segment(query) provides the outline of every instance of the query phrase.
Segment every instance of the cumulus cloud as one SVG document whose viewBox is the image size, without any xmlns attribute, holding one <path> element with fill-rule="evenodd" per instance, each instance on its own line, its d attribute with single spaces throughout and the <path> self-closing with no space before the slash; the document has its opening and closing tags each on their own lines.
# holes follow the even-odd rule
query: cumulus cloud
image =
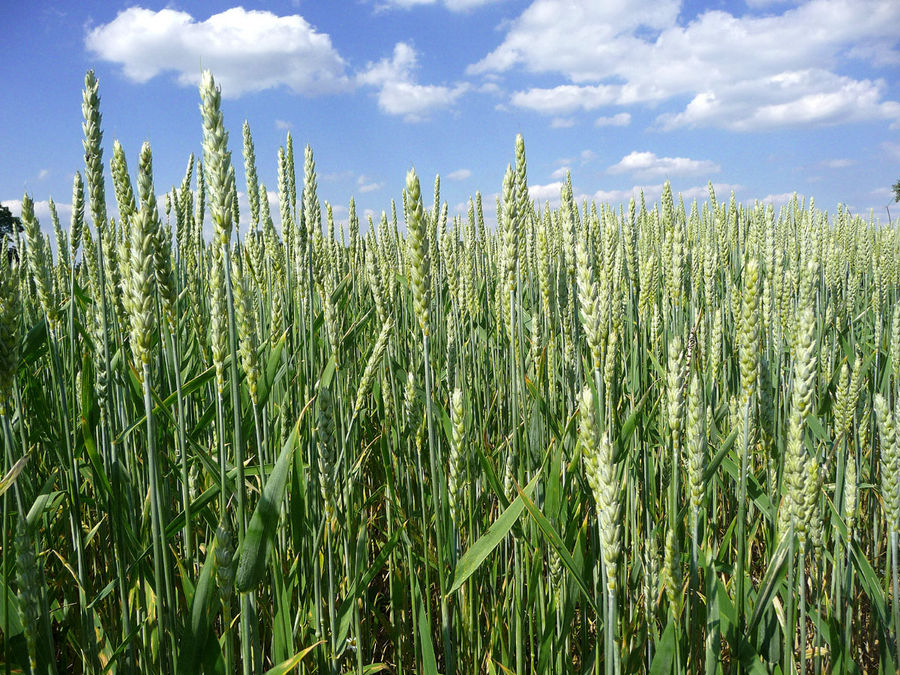
<svg viewBox="0 0 900 675">
<path fill-rule="evenodd" d="M 697 160 L 680 157 L 659 157 L 653 152 L 645 152 L 633 151 L 624 157 L 617 163 L 608 168 L 607 172 L 611 174 L 631 173 L 639 177 L 656 177 L 682 175 L 706 175 L 719 172 L 722 168 L 717 164 L 709 160 Z"/>
<path fill-rule="evenodd" d="M 389 114 L 402 116 L 406 121 L 421 121 L 433 110 L 452 106 L 456 101 L 468 88 L 467 83 L 460 83 L 453 86 L 433 85 L 422 85 L 415 82 L 415 70 L 417 66 L 417 54 L 413 47 L 407 43 L 399 42 L 395 46 L 392 56 L 368 65 L 356 78 L 359 84 L 378 88 L 377 100 L 380 109 Z"/>
<path fill-rule="evenodd" d="M 551 122 L 551 128 L 569 128 L 575 126 L 575 121 L 573 118 L 565 117 L 555 117 Z"/>
<path fill-rule="evenodd" d="M 875 119 L 900 119 L 900 103 L 880 100 L 886 87 L 884 81 L 857 80 L 818 69 L 800 70 L 723 86 L 719 92 L 708 90 L 697 94 L 681 113 L 660 115 L 659 121 L 664 129 L 713 125 L 736 131 L 749 131 L 800 126 L 826 125 Z M 756 102 L 748 107 L 749 100 Z"/>
<path fill-rule="evenodd" d="M 275 119 L 275 124 L 276 128 L 280 130 L 290 130 L 293 126 L 291 122 L 279 119 Z"/>
<path fill-rule="evenodd" d="M 838 72 L 838 64 L 848 56 L 878 67 L 900 61 L 897 43 L 900 32 L 900 4 L 893 0 L 810 0 L 799 5 L 774 3 L 763 13 L 736 14 L 708 9 L 687 23 L 677 21 L 681 3 L 676 0 L 652 0 L 571 3 L 565 0 L 536 0 L 508 25 L 502 44 L 468 69 L 469 74 L 497 74 L 519 68 L 531 73 L 558 74 L 568 81 L 557 85 L 513 92 L 512 104 L 556 116 L 613 105 L 655 104 L 686 99 L 690 102 L 680 111 L 661 115 L 657 123 L 664 129 L 700 125 L 747 131 L 884 119 L 900 124 L 900 103 L 888 99 L 888 85 L 880 78 L 863 79 Z"/>
<path fill-rule="evenodd" d="M 174 72 L 180 85 L 197 85 L 202 67 L 212 69 L 225 97 L 237 97 L 247 93 L 283 86 L 298 94 L 323 94 L 349 89 L 351 82 L 345 73 L 345 62 L 332 45 L 329 35 L 319 32 L 300 15 L 279 16 L 267 11 L 247 10 L 237 6 L 200 21 L 187 12 L 168 8 L 156 11 L 134 6 L 121 12 L 111 21 L 89 30 L 85 38 L 85 46 L 93 57 L 121 65 L 123 74 L 134 82 L 143 83 L 163 73 Z"/>
<path fill-rule="evenodd" d="M 555 181 L 544 185 L 531 185 L 528 187 L 529 197 L 533 200 L 541 202 L 559 202 L 563 182 L 559 181 Z"/>
<path fill-rule="evenodd" d="M 469 169 L 463 168 L 451 172 L 447 174 L 446 179 L 453 181 L 464 181 L 471 177 L 472 172 Z"/>
<path fill-rule="evenodd" d="M 640 41 L 632 35 L 639 28 L 658 30 L 674 25 L 678 15 L 680 2 L 676 0 L 626 2 L 625 0 L 612 0 L 608 2 L 572 2 L 565 0 L 535 0 L 511 25 L 502 44 L 483 59 L 469 68 L 469 73 L 476 74 L 508 70 L 515 65 L 521 65 L 531 72 L 564 72 L 575 82 L 604 79 L 609 63 L 624 54 L 620 39 Z"/>
</svg>

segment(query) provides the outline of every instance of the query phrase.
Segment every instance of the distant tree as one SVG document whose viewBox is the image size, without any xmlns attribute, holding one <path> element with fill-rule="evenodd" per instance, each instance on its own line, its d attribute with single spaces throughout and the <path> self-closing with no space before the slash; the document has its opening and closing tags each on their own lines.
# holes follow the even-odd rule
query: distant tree
<svg viewBox="0 0 900 675">
<path fill-rule="evenodd" d="M 900 178 L 892 187 L 893 192 L 894 194 L 895 202 L 900 202 Z"/>
<path fill-rule="evenodd" d="M 18 232 L 22 232 L 23 229 L 20 218 L 13 216 L 9 208 L 1 204 L 0 205 L 0 237 L 6 236 L 11 239 L 13 236 L 13 228 L 15 227 Z"/>
<path fill-rule="evenodd" d="M 23 231 L 21 220 L 17 217 L 13 216 L 8 207 L 0 204 L 0 241 L 7 238 L 8 242 L 7 254 L 11 258 L 16 255 L 15 248 L 13 244 L 13 237 L 14 227 L 19 232 Z"/>
</svg>

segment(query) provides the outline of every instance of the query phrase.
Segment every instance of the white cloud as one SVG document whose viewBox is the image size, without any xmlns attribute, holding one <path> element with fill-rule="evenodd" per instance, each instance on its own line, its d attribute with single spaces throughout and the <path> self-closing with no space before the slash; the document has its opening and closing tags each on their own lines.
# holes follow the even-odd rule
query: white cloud
<svg viewBox="0 0 900 675">
<path fill-rule="evenodd" d="M 869 194 L 874 197 L 879 198 L 888 198 L 892 200 L 894 195 L 892 189 L 888 187 L 880 187 L 871 191 Z"/>
<path fill-rule="evenodd" d="M 43 180 L 48 177 L 50 173 L 49 169 L 44 168 L 39 171 L 37 176 L 38 180 Z"/>
<path fill-rule="evenodd" d="M 561 189 L 564 183 L 560 181 L 554 182 L 542 185 L 531 185 L 528 187 L 529 197 L 533 200 L 542 202 L 553 201 L 558 202 L 560 198 Z"/>
<path fill-rule="evenodd" d="M 623 0 L 575 3 L 565 0 L 536 0 L 508 26 L 501 45 L 468 69 L 471 74 L 503 73 L 517 67 L 533 73 L 557 73 L 569 83 L 514 92 L 510 102 L 551 116 L 612 105 L 648 104 L 685 99 L 690 101 L 682 111 L 661 115 L 658 122 L 665 129 L 686 126 L 711 126 L 743 131 L 885 119 L 900 125 L 900 103 L 888 99 L 888 84 L 880 79 L 860 79 L 840 73 L 837 66 L 849 57 L 880 67 L 900 61 L 896 47 L 900 28 L 900 4 L 894 0 L 811 0 L 798 6 L 778 4 L 767 9 L 764 15 L 749 13 L 742 16 L 711 9 L 685 24 L 677 21 L 681 3 L 676 0 L 627 2 Z"/>
<path fill-rule="evenodd" d="M 776 206 L 788 203 L 793 199 L 796 193 L 790 192 L 792 193 L 784 192 L 786 193 L 770 194 L 759 200 L 761 204 L 772 204 Z M 803 195 L 797 195 L 798 199 L 803 199 Z"/>
<path fill-rule="evenodd" d="M 886 39 L 878 39 L 862 44 L 855 45 L 846 52 L 846 55 L 851 58 L 873 63 L 871 64 L 878 67 L 886 67 L 897 66 L 900 62 L 900 51 L 893 48 L 891 38 Z"/>
<path fill-rule="evenodd" d="M 363 193 L 367 193 L 379 190 L 384 186 L 384 182 L 376 182 L 364 175 L 360 175 L 357 179 L 358 192 Z"/>
<path fill-rule="evenodd" d="M 684 175 L 706 175 L 719 172 L 722 167 L 709 160 L 696 160 L 680 157 L 658 157 L 655 153 L 634 151 L 624 157 L 617 163 L 608 168 L 607 172 L 611 174 L 630 173 L 640 177 L 654 177 Z"/>
<path fill-rule="evenodd" d="M 575 119 L 568 117 L 555 117 L 551 122 L 551 128 L 572 128 L 575 124 Z"/>
<path fill-rule="evenodd" d="M 364 71 L 357 75 L 357 83 L 379 88 L 377 96 L 380 109 L 389 114 L 403 116 L 406 121 L 421 121 L 432 110 L 453 105 L 456 101 L 468 88 L 467 83 L 460 83 L 453 86 L 421 85 L 415 82 L 414 72 L 417 65 L 417 54 L 413 47 L 400 41 L 395 46 L 392 57 L 383 59 L 376 63 L 369 63 Z"/>
<path fill-rule="evenodd" d="M 631 114 L 623 112 L 610 116 L 601 116 L 595 120 L 595 126 L 599 127 L 608 126 L 624 127 L 629 125 L 631 121 Z"/>
<path fill-rule="evenodd" d="M 596 153 L 588 149 L 582 150 L 579 156 L 582 164 L 586 164 L 592 161 L 596 158 Z"/>
<path fill-rule="evenodd" d="M 534 88 L 527 90 L 513 93 L 511 101 L 514 106 L 530 109 L 545 114 L 565 114 L 581 110 L 591 110 L 613 104 L 619 97 L 620 87 L 616 85 L 601 85 L 589 86 L 561 85 L 553 88 Z"/>
<path fill-rule="evenodd" d="M 142 84 L 162 73 L 173 71 L 180 85 L 197 85 L 203 67 L 212 71 L 225 97 L 237 97 L 247 93 L 283 86 L 299 94 L 322 94 L 348 89 L 352 85 L 345 73 L 345 62 L 333 47 L 329 35 L 318 32 L 300 15 L 279 16 L 267 11 L 246 10 L 236 6 L 200 21 L 186 12 L 167 8 L 156 12 L 135 6 L 122 11 L 112 21 L 89 30 L 85 38 L 85 46 L 94 57 L 120 64 L 126 78 Z"/>
<path fill-rule="evenodd" d="M 280 130 L 290 130 L 293 126 L 291 122 L 279 119 L 275 119 L 275 124 L 276 128 Z"/>
<path fill-rule="evenodd" d="M 478 92 L 488 94 L 499 94 L 503 92 L 497 83 L 488 81 L 478 87 L 477 90 Z"/>
<path fill-rule="evenodd" d="M 852 166 L 856 163 L 855 160 L 842 158 L 826 160 L 820 163 L 821 166 L 825 168 L 835 169 L 846 168 Z"/>
<path fill-rule="evenodd" d="M 680 2 L 676 0 L 630 2 L 626 0 L 611 0 L 607 2 L 573 2 L 565 0 L 535 0 L 511 25 L 503 43 L 483 59 L 468 69 L 473 74 L 495 71 L 504 71 L 519 63 L 532 72 L 564 72 L 575 82 L 603 79 L 608 71 L 607 65 L 621 54 L 620 38 L 631 38 L 631 34 L 640 27 L 657 30 L 673 25 L 678 15 Z"/>
<path fill-rule="evenodd" d="M 471 177 L 472 172 L 469 169 L 463 168 L 451 172 L 447 174 L 446 179 L 453 181 L 464 181 Z"/>
<path fill-rule="evenodd" d="M 738 131 L 749 131 L 801 126 L 826 125 L 874 119 L 900 119 L 900 103 L 880 100 L 886 87 L 884 81 L 858 80 L 817 69 L 781 73 L 768 77 L 723 86 L 719 93 L 709 90 L 697 94 L 681 113 L 660 115 L 659 120 L 664 129 L 712 125 Z"/>
<path fill-rule="evenodd" d="M 550 178 L 564 180 L 570 171 L 570 166 L 561 166 L 551 173 Z"/>
</svg>

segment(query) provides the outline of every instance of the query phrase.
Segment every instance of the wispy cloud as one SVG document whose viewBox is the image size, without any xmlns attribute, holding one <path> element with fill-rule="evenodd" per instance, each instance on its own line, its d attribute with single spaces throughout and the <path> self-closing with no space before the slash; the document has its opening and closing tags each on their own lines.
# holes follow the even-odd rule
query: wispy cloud
<svg viewBox="0 0 900 675">
<path fill-rule="evenodd" d="M 471 177 L 472 173 L 470 169 L 463 168 L 451 172 L 446 175 L 447 179 L 453 181 L 464 181 Z"/>
<path fill-rule="evenodd" d="M 880 187 L 872 190 L 869 194 L 874 197 L 881 199 L 889 199 L 893 200 L 894 194 L 892 189 L 888 187 Z"/>
<path fill-rule="evenodd" d="M 420 6 L 440 4 L 444 6 L 451 11 L 458 12 L 470 10 L 485 5 L 496 4 L 505 0 L 381 0 L 380 8 L 392 8 L 409 9 Z"/>
<path fill-rule="evenodd" d="M 822 161 L 819 165 L 825 168 L 836 169 L 847 168 L 856 164 L 855 160 L 842 158 L 832 159 Z"/>
<path fill-rule="evenodd" d="M 363 193 L 367 193 L 379 190 L 384 186 L 384 182 L 377 182 L 364 175 L 360 175 L 357 179 L 358 192 Z"/>
<path fill-rule="evenodd" d="M 631 114 L 624 112 L 609 116 L 601 116 L 595 120 L 595 126 L 600 127 L 610 126 L 619 127 L 624 127 L 629 125 L 631 121 Z"/>
</svg>

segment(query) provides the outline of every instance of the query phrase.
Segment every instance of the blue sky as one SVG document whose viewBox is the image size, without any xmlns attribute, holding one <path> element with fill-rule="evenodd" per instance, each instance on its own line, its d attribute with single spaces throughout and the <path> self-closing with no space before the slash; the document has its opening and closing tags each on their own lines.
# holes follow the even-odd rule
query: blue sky
<svg viewBox="0 0 900 675">
<path fill-rule="evenodd" d="M 524 133 L 532 197 L 555 204 L 567 168 L 579 197 L 620 203 L 643 188 L 649 201 L 656 200 L 666 179 L 687 199 L 704 199 L 709 179 L 722 197 L 733 189 L 738 200 L 782 202 L 793 192 L 815 197 L 818 206 L 833 212 L 838 202 L 885 220 L 891 185 L 900 175 L 900 3 L 895 0 L 682 0 L 524 0 L 298 0 L 279 2 L 83 2 L 25 2 L 5 4 L 4 93 L 0 105 L 0 199 L 17 213 L 25 190 L 32 195 L 47 227 L 47 198 L 52 196 L 67 219 L 73 172 L 82 168 L 80 100 L 85 70 L 93 68 L 99 77 L 107 168 L 114 138 L 122 143 L 133 171 L 142 141 L 152 142 L 157 193 L 180 182 L 189 153 L 201 151 L 198 84 L 201 68 L 211 68 L 223 91 L 225 120 L 242 190 L 241 125 L 247 118 L 253 131 L 260 179 L 275 191 L 277 150 L 290 130 L 297 150 L 298 174 L 302 173 L 302 147 L 309 143 L 315 152 L 320 199 L 333 203 L 337 220 L 346 220 L 348 198 L 355 196 L 360 213 L 379 214 L 400 196 L 406 170 L 414 164 L 426 185 L 439 173 L 451 214 L 464 211 L 466 199 L 480 189 L 490 214 L 506 165 L 514 159 L 514 135 Z"/>
</svg>

